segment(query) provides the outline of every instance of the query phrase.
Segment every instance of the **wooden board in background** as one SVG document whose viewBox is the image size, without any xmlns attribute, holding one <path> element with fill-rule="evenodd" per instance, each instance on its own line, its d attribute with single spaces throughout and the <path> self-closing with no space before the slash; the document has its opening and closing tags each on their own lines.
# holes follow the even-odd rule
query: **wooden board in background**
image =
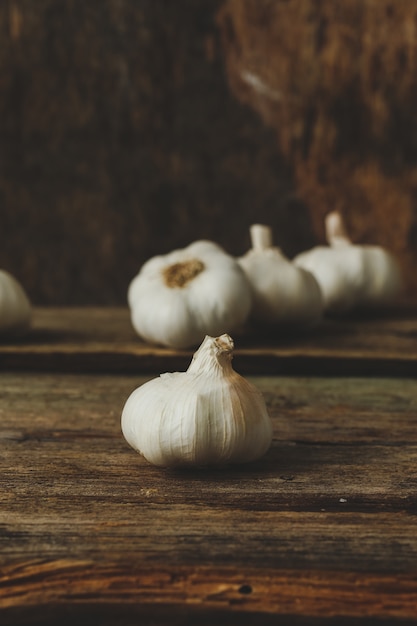
<svg viewBox="0 0 417 626">
<path fill-rule="evenodd" d="M 252 331 L 234 337 L 236 349 L 234 363 L 237 371 L 250 374 L 307 375 L 368 375 L 413 376 L 417 375 L 417 306 L 410 305 L 379 317 L 365 316 L 339 320 L 326 320 L 314 331 L 282 336 L 272 333 L 263 335 Z M 127 308 L 87 308 L 35 308 L 31 332 L 21 339 L 0 344 L 0 369 L 5 370 L 35 370 L 86 372 L 91 371 L 155 373 L 187 369 L 194 350 L 176 350 L 149 344 L 142 341 L 132 329 Z"/>
</svg>

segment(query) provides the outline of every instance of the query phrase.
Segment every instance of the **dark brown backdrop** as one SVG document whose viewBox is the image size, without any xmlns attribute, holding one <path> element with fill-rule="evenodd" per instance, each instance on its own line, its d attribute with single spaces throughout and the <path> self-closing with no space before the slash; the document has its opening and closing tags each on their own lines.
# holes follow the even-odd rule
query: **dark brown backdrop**
<svg viewBox="0 0 417 626">
<path fill-rule="evenodd" d="M 0 146 L 1 154 L 0 195 L 2 244 L 0 248 L 0 266 L 16 274 L 37 304 L 125 303 L 127 284 L 144 260 L 153 254 L 167 251 L 202 237 L 215 239 L 236 255 L 249 246 L 247 228 L 253 220 L 269 220 L 277 230 L 277 237 L 290 253 L 312 241 L 304 204 L 298 199 L 290 168 L 281 156 L 272 130 L 266 129 L 256 113 L 241 105 L 228 89 L 215 17 L 220 2 L 185 0 L 95 0 L 91 1 L 17 0 L 0 4 Z"/>
<path fill-rule="evenodd" d="M 350 64 L 342 46 L 327 58 L 334 71 L 324 88 L 313 68 L 321 66 L 332 24 L 343 19 L 350 28 L 346 38 L 364 37 L 374 10 L 381 20 L 393 20 L 389 13 L 380 14 L 377 1 L 367 0 L 368 23 L 360 16 L 359 1 L 347 0 L 349 20 L 330 11 L 332 0 L 315 3 L 306 1 L 136 0 L 7 0 L 0 5 L 0 203 L 1 226 L 0 265 L 19 278 L 36 304 L 125 304 L 127 284 L 146 259 L 202 237 L 215 239 L 233 254 L 241 254 L 249 247 L 248 226 L 256 220 L 272 224 L 277 242 L 290 256 L 322 239 L 321 218 L 329 199 L 338 198 L 334 181 L 328 176 L 330 195 L 320 194 L 310 182 L 315 179 L 318 160 L 322 177 L 329 162 L 343 180 L 347 167 L 336 168 L 333 152 L 309 147 L 322 111 L 319 104 L 309 107 L 312 94 L 327 97 L 333 88 L 338 95 L 338 61 Z M 366 211 L 373 213 L 372 200 L 382 215 L 402 215 L 405 223 L 402 241 L 389 236 L 392 227 L 361 232 L 362 240 L 377 239 L 401 255 L 409 276 L 415 241 L 414 213 L 392 199 L 380 208 L 394 177 L 411 188 L 410 172 L 417 152 L 414 124 L 399 137 L 385 125 L 377 127 L 386 141 L 384 148 L 385 169 L 376 181 L 384 191 L 367 199 Z M 281 84 L 274 86 L 299 102 L 293 116 L 281 104 L 266 112 L 263 95 L 246 97 L 236 81 L 236 59 L 250 61 L 254 75 L 263 67 Z M 372 138 L 354 130 L 363 105 L 360 92 L 345 88 L 335 120 L 345 133 L 340 135 L 339 150 L 349 143 L 349 154 L 360 155 Z M 416 97 L 417 83 L 410 80 L 394 102 L 396 119 L 407 126 Z M 407 64 L 415 52 L 413 2 L 406 4 L 402 2 L 401 38 L 408 38 Z M 287 148 L 296 128 L 304 136 L 301 153 Z M 293 60 L 286 81 L 276 71 L 288 57 Z M 380 47 L 392 34 L 389 28 L 378 34 Z M 358 177 L 368 171 L 359 159 Z M 349 216 L 349 203 L 341 203 L 343 211 Z M 308 90 L 305 84 L 305 67 L 310 78 Z M 351 28 L 357 19 L 358 31 Z"/>
<path fill-rule="evenodd" d="M 225 0 L 220 16 L 230 86 L 241 101 L 249 104 L 276 133 L 278 143 L 287 162 L 291 164 L 297 191 L 308 207 L 314 231 L 320 240 L 323 236 L 323 217 L 329 209 L 338 209 L 344 216 L 351 238 L 358 243 L 378 243 L 391 249 L 401 260 L 410 294 L 417 291 L 417 75 L 417 2 L 412 0 Z"/>
</svg>

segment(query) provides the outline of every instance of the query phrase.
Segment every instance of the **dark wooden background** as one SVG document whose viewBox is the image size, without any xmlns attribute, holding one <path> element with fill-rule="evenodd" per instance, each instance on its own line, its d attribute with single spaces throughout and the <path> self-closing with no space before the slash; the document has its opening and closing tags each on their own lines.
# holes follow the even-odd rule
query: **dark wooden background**
<svg viewBox="0 0 417 626">
<path fill-rule="evenodd" d="M 258 220 L 272 225 L 277 243 L 290 256 L 322 239 L 321 219 L 326 209 L 340 207 L 356 240 L 377 242 L 392 248 L 402 261 L 411 290 L 417 286 L 414 270 L 416 259 L 417 111 L 416 49 L 417 1 L 353 0 L 313 2 L 309 0 L 89 0 L 4 0 L 0 6 L 0 267 L 9 270 L 23 283 L 35 305 L 125 304 L 127 284 L 146 259 L 202 237 L 218 240 L 231 254 L 241 254 L 249 247 L 248 226 Z M 382 226 L 371 227 L 374 215 Z M 284 93 L 284 100 L 275 98 L 274 93 Z M 246 77 L 242 89 L 242 67 Z"/>
</svg>

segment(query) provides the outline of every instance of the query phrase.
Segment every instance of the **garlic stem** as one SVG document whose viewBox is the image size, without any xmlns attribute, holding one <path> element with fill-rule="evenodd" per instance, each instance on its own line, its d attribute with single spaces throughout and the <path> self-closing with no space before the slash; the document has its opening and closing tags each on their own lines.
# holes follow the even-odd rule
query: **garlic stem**
<svg viewBox="0 0 417 626">
<path fill-rule="evenodd" d="M 258 224 L 254 224 L 250 226 L 250 235 L 251 239 L 252 249 L 257 250 L 264 250 L 272 247 L 272 230 L 269 226 Z"/>
<path fill-rule="evenodd" d="M 231 364 L 234 342 L 228 334 L 224 334 L 217 338 L 206 336 L 199 348 L 195 353 L 187 371 L 189 373 L 197 373 L 204 372 L 205 374 L 210 371 L 213 375 L 216 372 L 224 374 L 232 370 Z"/>
<path fill-rule="evenodd" d="M 330 246 L 348 245 L 352 244 L 351 240 L 348 235 L 343 219 L 339 211 L 335 210 L 327 214 L 325 218 L 325 225 L 326 239 Z"/>
</svg>

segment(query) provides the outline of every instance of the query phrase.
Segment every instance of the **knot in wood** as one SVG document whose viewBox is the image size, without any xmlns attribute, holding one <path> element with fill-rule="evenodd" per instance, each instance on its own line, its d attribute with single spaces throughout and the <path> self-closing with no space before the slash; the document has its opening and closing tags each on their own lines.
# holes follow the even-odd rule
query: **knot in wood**
<svg viewBox="0 0 417 626">
<path fill-rule="evenodd" d="M 205 269 L 205 266 L 203 262 L 197 259 L 192 259 L 182 262 L 178 262 L 163 269 L 163 277 L 166 285 L 171 288 L 183 288 Z"/>
</svg>

